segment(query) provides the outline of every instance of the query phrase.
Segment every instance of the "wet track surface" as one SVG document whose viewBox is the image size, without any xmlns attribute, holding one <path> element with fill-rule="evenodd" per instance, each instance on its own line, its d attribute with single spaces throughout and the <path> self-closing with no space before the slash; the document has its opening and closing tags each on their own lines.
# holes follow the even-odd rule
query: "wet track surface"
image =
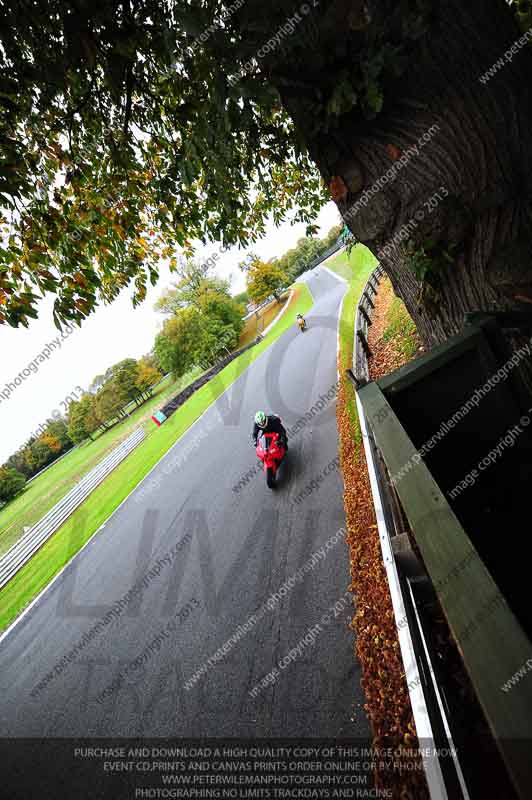
<svg viewBox="0 0 532 800">
<path fill-rule="evenodd" d="M 260 356 L 179 441 L 31 609 L 0 642 L 0 728 L 3 737 L 82 736 L 305 736 L 326 737 L 364 736 L 368 733 L 353 635 L 346 627 L 352 611 L 344 596 L 350 579 L 347 548 L 341 536 L 333 537 L 344 522 L 341 475 L 334 462 L 338 452 L 334 396 L 338 313 L 345 286 L 321 268 L 307 280 L 316 302 L 303 335 L 294 325 L 266 352 Z M 288 456 L 281 469 L 278 489 L 272 492 L 258 470 L 250 438 L 253 416 L 258 407 L 279 413 L 290 431 L 322 396 L 321 409 L 290 438 Z M 256 474 L 234 490 L 250 469 Z"/>
</svg>

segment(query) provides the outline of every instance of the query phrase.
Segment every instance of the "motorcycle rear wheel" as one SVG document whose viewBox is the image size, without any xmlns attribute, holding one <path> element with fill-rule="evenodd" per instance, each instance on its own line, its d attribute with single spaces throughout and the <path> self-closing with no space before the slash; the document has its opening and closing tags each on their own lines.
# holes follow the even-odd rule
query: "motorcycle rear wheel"
<svg viewBox="0 0 532 800">
<path fill-rule="evenodd" d="M 275 476 L 273 468 L 269 467 L 268 467 L 266 471 L 266 480 L 268 488 L 273 489 L 274 489 L 276 485 Z"/>
</svg>

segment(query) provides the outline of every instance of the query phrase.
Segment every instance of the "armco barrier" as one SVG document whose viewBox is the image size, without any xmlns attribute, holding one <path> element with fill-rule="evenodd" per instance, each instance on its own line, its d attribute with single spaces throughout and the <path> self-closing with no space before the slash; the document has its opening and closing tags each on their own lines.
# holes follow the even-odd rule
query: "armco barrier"
<svg viewBox="0 0 532 800">
<path fill-rule="evenodd" d="M 305 271 L 312 270 L 329 257 L 336 252 L 344 247 L 345 243 L 339 239 L 332 245 L 324 251 L 318 256 L 314 259 L 305 267 Z"/>
<path fill-rule="evenodd" d="M 68 494 L 64 497 L 37 523 L 28 531 L 16 543 L 0 560 L 0 589 L 6 585 L 52 535 L 81 504 L 90 494 L 135 447 L 146 437 L 143 428 L 138 428 L 77 483 Z"/>
<path fill-rule="evenodd" d="M 367 359 L 370 355 L 368 340 L 368 329 L 371 324 L 371 319 L 374 306 L 373 300 L 377 294 L 377 290 L 380 280 L 385 275 L 383 267 L 379 264 L 371 274 L 361 294 L 357 310 L 355 325 L 355 339 L 353 351 L 354 355 L 353 364 L 353 370 L 356 381 L 361 385 L 369 380 L 369 371 Z"/>
</svg>

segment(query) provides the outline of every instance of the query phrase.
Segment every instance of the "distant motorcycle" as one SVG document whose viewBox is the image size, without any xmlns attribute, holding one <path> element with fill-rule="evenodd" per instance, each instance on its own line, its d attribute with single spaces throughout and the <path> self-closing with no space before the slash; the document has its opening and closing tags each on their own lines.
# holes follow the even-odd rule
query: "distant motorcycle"
<svg viewBox="0 0 532 800">
<path fill-rule="evenodd" d="M 302 332 L 303 332 L 307 329 L 307 325 L 306 321 L 303 317 L 299 317 L 297 320 L 298 325 L 301 331 Z"/>
<path fill-rule="evenodd" d="M 266 480 L 267 486 L 271 489 L 275 488 L 276 484 L 276 475 L 280 464 L 286 454 L 286 449 L 279 441 L 279 433 L 262 433 L 258 439 L 257 443 L 256 452 L 257 457 L 263 462 L 263 467 L 266 474 Z"/>
</svg>

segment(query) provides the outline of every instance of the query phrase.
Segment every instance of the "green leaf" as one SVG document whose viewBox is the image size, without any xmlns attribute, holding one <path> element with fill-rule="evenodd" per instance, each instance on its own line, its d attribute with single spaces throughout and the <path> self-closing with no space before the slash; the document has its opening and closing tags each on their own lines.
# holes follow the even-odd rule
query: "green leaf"
<svg viewBox="0 0 532 800">
<path fill-rule="evenodd" d="M 383 92 L 376 82 L 369 82 L 366 89 L 366 98 L 369 108 L 376 113 L 379 113 L 382 109 L 384 99 Z"/>
</svg>

